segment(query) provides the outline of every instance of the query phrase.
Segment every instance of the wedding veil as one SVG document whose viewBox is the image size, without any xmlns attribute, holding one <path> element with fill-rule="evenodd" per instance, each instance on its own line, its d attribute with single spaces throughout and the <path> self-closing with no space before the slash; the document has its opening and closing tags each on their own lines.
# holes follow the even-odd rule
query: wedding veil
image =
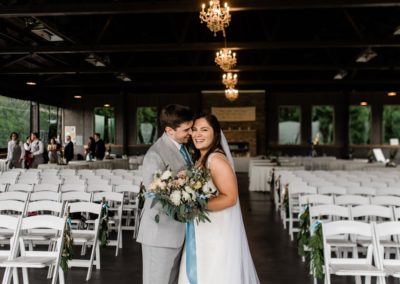
<svg viewBox="0 0 400 284">
<path fill-rule="evenodd" d="M 229 208 L 231 216 L 230 215 L 231 222 L 226 236 L 229 236 L 226 242 L 226 261 L 223 266 L 228 270 L 223 273 L 229 279 L 225 279 L 224 283 L 239 284 L 256 284 L 260 283 L 251 255 L 249 247 L 240 207 L 239 196 L 237 202 L 233 207 Z M 233 169 L 234 169 L 234 161 L 225 136 L 221 130 L 221 145 Z"/>
</svg>

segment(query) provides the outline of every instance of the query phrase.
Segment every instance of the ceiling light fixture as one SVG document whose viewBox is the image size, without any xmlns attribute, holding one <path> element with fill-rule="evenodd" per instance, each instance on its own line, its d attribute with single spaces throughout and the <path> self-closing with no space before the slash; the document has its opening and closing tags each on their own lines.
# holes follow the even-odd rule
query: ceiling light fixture
<svg viewBox="0 0 400 284">
<path fill-rule="evenodd" d="M 81 99 L 83 97 L 80 95 L 75 95 L 74 98 L 77 99 Z"/>
<path fill-rule="evenodd" d="M 233 88 L 230 88 L 225 90 L 225 96 L 229 101 L 233 101 L 237 99 L 239 95 L 239 94 L 238 90 Z"/>
<path fill-rule="evenodd" d="M 26 85 L 32 86 L 36 86 L 38 84 L 36 82 L 32 80 L 28 80 L 27 82 L 26 80 Z"/>
<path fill-rule="evenodd" d="M 104 107 L 108 108 L 109 106 L 110 108 L 110 104 L 104 104 Z"/>
<path fill-rule="evenodd" d="M 206 23 L 208 28 L 213 32 L 215 37 L 217 32 L 222 31 L 224 38 L 225 36 L 225 28 L 229 26 L 229 23 L 231 19 L 231 16 L 229 12 L 230 9 L 227 3 L 224 4 L 224 7 L 220 7 L 220 0 L 209 1 L 209 8 L 205 11 L 206 5 L 202 3 L 202 10 L 200 13 L 200 17 L 201 23 Z"/>
<path fill-rule="evenodd" d="M 42 23 L 38 22 L 38 23 L 34 25 L 31 29 L 31 32 L 44 39 L 51 42 L 61 42 L 65 40 L 54 32 L 44 25 Z"/>
<path fill-rule="evenodd" d="M 394 35 L 400 35 L 400 26 L 397 26 L 393 34 Z"/>
<path fill-rule="evenodd" d="M 130 82 L 133 80 L 125 73 L 118 73 L 117 75 L 116 73 L 116 78 L 124 82 Z"/>
<path fill-rule="evenodd" d="M 86 61 L 91 64 L 97 67 L 105 67 L 106 65 L 105 61 L 103 60 L 97 55 L 93 53 L 91 53 L 85 58 L 85 62 Z"/>
<path fill-rule="evenodd" d="M 345 77 L 346 77 L 348 73 L 347 72 L 346 70 L 340 69 L 333 78 L 335 80 L 341 80 Z"/>
<path fill-rule="evenodd" d="M 361 103 L 360 101 L 360 106 L 368 106 L 368 103 L 364 101 L 362 101 Z"/>
<path fill-rule="evenodd" d="M 234 74 L 230 72 L 228 73 L 223 74 L 222 78 L 222 82 L 228 90 L 229 89 L 234 89 L 235 85 L 236 85 L 238 80 L 237 79 L 237 74 Z"/>
<path fill-rule="evenodd" d="M 391 97 L 397 96 L 397 92 L 391 91 L 392 92 L 388 92 L 387 95 Z"/>
<path fill-rule="evenodd" d="M 220 68 L 226 72 L 230 71 L 236 64 L 237 63 L 236 54 L 236 53 L 231 50 L 227 48 L 224 48 L 222 49 L 216 53 L 215 63 L 220 66 Z"/>
<path fill-rule="evenodd" d="M 364 63 L 369 62 L 369 61 L 377 56 L 377 53 L 373 50 L 370 48 L 366 48 L 368 49 L 363 50 L 359 55 L 356 60 L 356 62 L 360 63 Z"/>
</svg>

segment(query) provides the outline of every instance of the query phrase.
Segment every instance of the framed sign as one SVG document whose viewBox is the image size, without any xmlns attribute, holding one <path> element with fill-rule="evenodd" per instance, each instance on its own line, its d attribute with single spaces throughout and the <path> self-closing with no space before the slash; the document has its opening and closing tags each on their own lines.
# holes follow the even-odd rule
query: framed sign
<svg viewBox="0 0 400 284">
<path fill-rule="evenodd" d="M 67 135 L 71 136 L 71 141 L 74 143 L 76 143 L 76 127 L 74 126 L 65 126 L 65 133 L 64 137 L 69 136 Z M 67 142 L 66 140 L 65 142 Z"/>
<path fill-rule="evenodd" d="M 251 121 L 255 121 L 256 119 L 256 107 L 213 107 L 211 108 L 212 114 L 213 114 L 217 117 L 219 121 L 232 122 Z"/>
</svg>

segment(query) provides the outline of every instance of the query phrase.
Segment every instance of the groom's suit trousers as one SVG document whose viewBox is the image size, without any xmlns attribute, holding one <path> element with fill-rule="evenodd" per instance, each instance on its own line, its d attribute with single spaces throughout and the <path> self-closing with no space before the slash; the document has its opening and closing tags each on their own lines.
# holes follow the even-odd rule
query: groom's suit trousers
<svg viewBox="0 0 400 284">
<path fill-rule="evenodd" d="M 178 248 L 165 248 L 159 247 L 149 246 L 142 244 L 143 263 L 147 265 L 143 265 L 143 284 L 177 284 L 179 277 L 179 271 L 182 252 L 182 247 Z"/>
</svg>

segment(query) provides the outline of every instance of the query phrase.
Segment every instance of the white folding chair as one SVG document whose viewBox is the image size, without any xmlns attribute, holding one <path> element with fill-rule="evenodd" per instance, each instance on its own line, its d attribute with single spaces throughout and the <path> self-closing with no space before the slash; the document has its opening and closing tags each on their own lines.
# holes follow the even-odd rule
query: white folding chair
<svg viewBox="0 0 400 284">
<path fill-rule="evenodd" d="M 47 176 L 43 176 L 45 177 L 41 177 L 39 184 L 48 184 L 61 185 L 63 183 L 64 179 L 59 177 L 60 176 L 51 176 L 53 177 Z"/>
<path fill-rule="evenodd" d="M 63 247 L 63 238 L 66 219 L 49 215 L 36 216 L 26 217 L 21 220 L 20 231 L 26 230 L 45 229 L 57 230 L 58 234 L 55 240 L 56 244 L 53 251 L 45 251 L 25 250 L 24 240 L 22 236 L 18 238 L 19 240 L 15 242 L 15 251 L 20 251 L 20 256 L 0 263 L 0 267 L 6 267 L 6 273 L 8 279 L 3 278 L 3 284 L 10 283 L 10 270 L 14 268 L 22 268 L 24 283 L 28 283 L 28 272 L 27 268 L 44 268 L 53 266 L 57 268 L 53 270 L 52 280 L 52 284 L 56 284 L 58 279 L 60 284 L 64 284 L 64 275 L 60 265 L 61 255 Z"/>
<path fill-rule="evenodd" d="M 86 191 L 86 187 L 85 185 L 69 184 L 63 184 L 62 186 L 61 184 L 60 190 L 62 193 L 67 192 L 73 191 L 80 192 L 84 192 Z"/>
<path fill-rule="evenodd" d="M 8 184 L 0 184 L 0 193 L 5 192 L 7 190 Z"/>
<path fill-rule="evenodd" d="M 83 179 L 78 178 L 80 177 L 74 177 L 76 176 L 71 177 L 65 176 L 64 178 L 63 185 L 85 185 L 86 183 L 87 182 Z"/>
<path fill-rule="evenodd" d="M 371 196 L 375 196 L 376 194 L 376 189 L 368 187 L 351 187 L 347 188 L 347 194 L 352 195 L 356 195 Z"/>
<path fill-rule="evenodd" d="M 70 191 L 66 192 L 62 192 L 61 195 L 61 201 L 70 203 L 71 202 L 80 201 L 91 202 L 92 197 L 92 193 L 84 192 L 73 191 Z"/>
<path fill-rule="evenodd" d="M 107 201 L 110 207 L 109 209 L 116 213 L 112 218 L 113 219 L 109 218 L 109 229 L 114 229 L 117 233 L 117 240 L 109 240 L 108 245 L 112 246 L 116 246 L 116 250 L 115 255 L 118 256 L 118 249 L 122 247 L 122 211 L 124 195 L 123 193 L 109 192 L 94 192 L 92 200 L 94 202 L 103 202 L 103 197 Z"/>
<path fill-rule="evenodd" d="M 15 243 L 18 239 L 18 235 L 20 230 L 20 223 L 23 216 L 16 216 L 0 215 L 0 232 L 8 232 L 10 241 L 11 239 L 12 241 L 8 247 L 4 246 L 5 245 L 0 246 L 0 267 L 3 262 L 16 258 L 17 252 L 15 249 L 16 246 Z M 9 284 L 11 281 L 10 269 L 6 270 L 3 276 L 3 284 Z M 13 268 L 14 283 L 19 283 L 17 270 Z"/>
<path fill-rule="evenodd" d="M 64 177 L 72 177 L 76 176 L 76 170 L 72 169 L 61 169 L 58 173 L 59 176 Z"/>
<path fill-rule="evenodd" d="M 46 184 L 40 183 L 42 184 L 36 184 L 33 189 L 33 192 L 38 192 L 42 191 L 51 192 L 59 192 L 59 184 Z"/>
<path fill-rule="evenodd" d="M 68 262 L 69 267 L 87 267 L 88 269 L 86 280 L 88 281 L 91 277 L 92 269 L 94 263 L 97 269 L 100 269 L 100 250 L 98 241 L 99 225 L 102 206 L 101 204 L 92 203 L 88 202 L 77 202 L 68 204 L 68 209 L 70 213 L 91 213 L 97 215 L 97 218 L 94 223 L 94 226 L 91 230 L 89 225 L 87 230 L 71 230 L 74 241 L 73 245 L 79 245 L 83 247 L 91 246 L 91 252 L 89 260 L 85 259 L 73 259 Z"/>
<path fill-rule="evenodd" d="M 23 192 L 19 192 L 17 191 L 15 192 L 4 192 L 0 193 L 0 201 L 5 200 L 15 200 L 25 202 L 28 200 L 30 193 Z"/>
<path fill-rule="evenodd" d="M 113 190 L 113 186 L 108 184 L 88 184 L 87 188 L 86 189 L 87 192 L 112 192 Z"/>
<path fill-rule="evenodd" d="M 300 208 L 304 207 L 306 205 L 313 205 L 330 204 L 334 204 L 334 201 L 333 196 L 318 194 L 311 194 L 309 195 L 303 195 L 299 196 L 299 204 Z"/>
<path fill-rule="evenodd" d="M 102 186 L 104 185 L 108 185 L 110 184 L 109 179 L 102 179 L 101 177 L 97 176 L 93 177 L 95 178 L 87 178 L 86 180 L 86 184 L 89 186 L 93 185 L 97 186 L 98 185 Z"/>
<path fill-rule="evenodd" d="M 380 188 L 376 190 L 376 195 L 385 195 L 400 196 L 400 187 L 387 187 L 385 188 Z"/>
<path fill-rule="evenodd" d="M 322 224 L 322 233 L 324 253 L 325 271 L 325 284 L 331 284 L 331 274 L 339 276 L 353 276 L 378 277 L 379 282 L 386 272 L 373 265 L 372 261 L 374 258 L 375 264 L 379 263 L 379 259 L 372 241 L 368 246 L 366 257 L 361 257 L 358 255 L 357 248 L 353 248 L 353 258 L 341 258 L 339 255 L 333 256 L 331 246 L 329 243 L 329 238 L 340 235 L 347 235 L 360 236 L 368 238 L 372 238 L 374 236 L 372 225 L 360 222 L 344 220 L 345 221 L 340 221 L 325 223 Z"/>
<path fill-rule="evenodd" d="M 134 185 L 130 184 L 131 185 L 122 184 L 124 185 L 116 185 L 114 189 L 115 192 L 123 193 L 124 195 L 123 214 L 126 213 L 126 215 L 122 215 L 123 218 L 127 218 L 124 226 L 122 226 L 122 230 L 133 230 L 133 238 L 135 238 L 137 234 L 139 225 L 139 216 L 138 199 L 138 195 L 140 191 L 140 187 L 138 185 Z M 133 226 L 132 224 L 133 221 Z"/>
<path fill-rule="evenodd" d="M 13 185 L 9 185 L 8 190 L 10 192 L 14 191 L 27 192 L 32 192 L 33 190 L 33 185 L 31 184 L 11 184 Z"/>
<path fill-rule="evenodd" d="M 129 180 L 125 179 L 121 176 L 114 176 L 110 178 L 110 184 L 115 186 L 120 185 L 132 185 L 134 184 L 132 180 Z"/>
<path fill-rule="evenodd" d="M 324 186 L 319 188 L 318 189 L 318 194 L 333 195 L 335 196 L 340 195 L 345 195 L 346 193 L 346 189 L 345 187 L 335 186 Z"/>
<path fill-rule="evenodd" d="M 377 196 L 371 197 L 371 204 L 386 206 L 391 206 L 400 207 L 400 197 L 396 196 L 382 195 Z"/>
<path fill-rule="evenodd" d="M 95 171 L 95 175 L 98 176 L 107 177 L 105 178 L 109 178 L 113 175 L 112 174 L 111 170 L 107 169 L 96 169 Z"/>
<path fill-rule="evenodd" d="M 128 174 L 129 172 L 128 170 L 122 169 L 115 169 L 113 170 L 112 171 L 113 175 L 118 176 L 123 176 Z"/>
<path fill-rule="evenodd" d="M 297 216 L 300 212 L 299 201 L 299 197 L 300 195 L 309 194 L 316 194 L 317 192 L 316 188 L 302 185 L 290 184 L 289 185 L 288 191 L 289 211 L 289 219 L 288 217 L 289 225 L 289 234 L 292 242 L 294 238 L 294 232 L 298 232 L 300 228 L 296 227 L 295 228 L 295 223 L 298 223 L 298 216 Z"/>
<path fill-rule="evenodd" d="M 43 201 L 47 200 L 51 201 L 60 202 L 61 196 L 62 195 L 58 192 L 48 191 L 41 191 L 37 192 L 34 192 L 30 194 L 30 201 Z"/>
<path fill-rule="evenodd" d="M 370 204 L 370 198 L 365 196 L 355 195 L 343 195 L 335 197 L 335 203 L 336 205 L 347 206 L 366 205 Z"/>
</svg>

